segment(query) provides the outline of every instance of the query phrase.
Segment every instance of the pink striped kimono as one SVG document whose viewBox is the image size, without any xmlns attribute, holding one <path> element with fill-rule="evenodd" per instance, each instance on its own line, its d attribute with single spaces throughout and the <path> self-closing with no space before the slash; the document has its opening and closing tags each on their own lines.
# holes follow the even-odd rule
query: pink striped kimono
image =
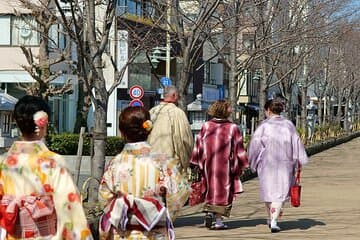
<svg viewBox="0 0 360 240">
<path fill-rule="evenodd" d="M 195 146 L 190 160 L 191 164 L 199 166 L 201 172 L 203 176 L 203 183 L 206 189 L 205 200 L 205 206 L 204 211 L 209 212 L 213 212 L 221 214 L 229 217 L 233 199 L 235 194 L 242 192 L 242 186 L 239 178 L 243 168 L 248 167 L 248 160 L 243 145 L 243 139 L 237 125 L 225 119 L 213 119 L 204 123 L 196 139 Z"/>
</svg>

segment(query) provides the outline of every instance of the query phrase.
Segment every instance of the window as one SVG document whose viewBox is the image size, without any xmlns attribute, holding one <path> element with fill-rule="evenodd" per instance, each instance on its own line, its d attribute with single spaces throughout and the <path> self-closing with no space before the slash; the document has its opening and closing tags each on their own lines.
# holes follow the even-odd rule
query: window
<svg viewBox="0 0 360 240">
<path fill-rule="evenodd" d="M 4 134 L 8 134 L 10 133 L 11 119 L 11 115 L 10 113 L 6 113 L 6 112 L 2 114 L 3 116 L 3 122 L 2 133 Z"/>
<path fill-rule="evenodd" d="M 63 32 L 62 27 L 63 29 L 62 25 L 57 24 L 50 26 L 49 35 L 49 46 L 48 46 L 50 51 L 54 49 L 65 49 L 67 42 L 66 37 Z"/>
<path fill-rule="evenodd" d="M 120 16 L 127 13 L 141 17 L 145 17 L 150 18 L 154 16 L 155 12 L 153 5 L 150 1 L 142 0 L 118 0 L 117 3 L 117 8 L 116 13 L 119 17 Z"/>
<path fill-rule="evenodd" d="M 11 21 L 11 17 L 9 16 L 0 16 L 0 27 L 1 31 L 0 38 L 0 45 L 10 45 L 11 41 L 11 36 L 10 32 L 11 28 L 10 27 Z"/>
<path fill-rule="evenodd" d="M 28 45 L 32 46 L 35 45 L 39 45 L 40 40 L 39 38 L 39 34 L 36 30 L 37 24 L 35 20 L 33 18 L 25 16 L 12 16 L 11 19 L 11 45 L 15 46 L 24 45 Z"/>
</svg>

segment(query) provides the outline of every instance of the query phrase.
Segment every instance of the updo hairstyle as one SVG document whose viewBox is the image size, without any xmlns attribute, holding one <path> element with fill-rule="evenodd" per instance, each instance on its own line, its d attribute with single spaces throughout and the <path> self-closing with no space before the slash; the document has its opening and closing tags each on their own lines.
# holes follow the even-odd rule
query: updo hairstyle
<svg viewBox="0 0 360 240">
<path fill-rule="evenodd" d="M 119 129 L 124 136 L 128 142 L 133 142 L 146 141 L 147 138 L 150 132 L 149 131 L 145 129 L 143 125 L 146 120 L 150 120 L 150 115 L 148 111 L 143 107 L 135 107 L 129 106 L 122 110 L 122 111 L 119 117 Z"/>
<path fill-rule="evenodd" d="M 268 108 L 272 113 L 280 115 L 279 114 L 284 111 L 284 105 L 283 101 L 279 98 L 276 98 L 272 100 L 271 101 Z"/>
<path fill-rule="evenodd" d="M 227 119 L 230 115 L 228 109 L 231 105 L 229 101 L 225 100 L 219 100 L 217 101 L 216 101 L 209 107 L 208 112 L 209 115 L 215 118 L 223 119 Z"/>
<path fill-rule="evenodd" d="M 34 135 L 36 127 L 34 120 L 34 114 L 39 111 L 43 111 L 47 113 L 49 119 L 50 117 L 50 112 L 51 114 L 50 108 L 46 102 L 42 98 L 35 96 L 26 95 L 20 99 L 19 100 L 16 104 L 14 110 L 14 118 L 18 127 L 23 135 L 28 136 Z"/>
</svg>

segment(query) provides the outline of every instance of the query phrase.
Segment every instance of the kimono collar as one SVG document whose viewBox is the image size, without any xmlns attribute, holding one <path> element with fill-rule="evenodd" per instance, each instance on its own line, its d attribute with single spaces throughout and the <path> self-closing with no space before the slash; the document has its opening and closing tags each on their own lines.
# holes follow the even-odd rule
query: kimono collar
<svg viewBox="0 0 360 240">
<path fill-rule="evenodd" d="M 141 141 L 143 142 L 127 143 L 126 143 L 123 149 L 123 151 L 125 151 L 131 154 L 138 155 L 144 155 L 149 154 L 151 150 L 151 146 L 145 141 Z"/>
<path fill-rule="evenodd" d="M 213 118 L 209 121 L 217 122 L 215 123 L 220 123 L 231 122 L 231 121 L 227 119 Z"/>
<path fill-rule="evenodd" d="M 42 151 L 49 151 L 44 142 L 40 140 L 35 140 L 37 141 L 16 141 L 14 142 L 9 150 L 9 153 L 14 154 L 18 154 L 22 153 L 29 154 L 34 154 L 38 153 Z"/>
</svg>

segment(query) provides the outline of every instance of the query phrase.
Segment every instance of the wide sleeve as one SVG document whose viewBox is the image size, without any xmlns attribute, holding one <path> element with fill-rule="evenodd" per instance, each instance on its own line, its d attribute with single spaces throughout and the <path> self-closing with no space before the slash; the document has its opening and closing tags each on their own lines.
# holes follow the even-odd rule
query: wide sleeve
<svg viewBox="0 0 360 240">
<path fill-rule="evenodd" d="M 203 154 L 204 148 L 202 138 L 202 136 L 204 125 L 203 126 L 199 133 L 196 137 L 195 140 L 194 148 L 193 149 L 190 160 L 190 164 L 192 164 L 198 166 L 202 169 L 203 168 L 201 159 L 203 158 Z"/>
<path fill-rule="evenodd" d="M 102 206 L 106 206 L 114 197 L 114 182 L 113 169 L 113 165 L 114 159 L 110 160 L 106 168 L 105 169 L 103 176 L 101 179 L 99 187 L 98 199 L 100 203 Z"/>
<path fill-rule="evenodd" d="M 248 150 L 249 160 L 250 167 L 253 172 L 255 172 L 257 171 L 257 167 L 259 163 L 262 159 L 261 158 L 262 152 L 263 152 L 265 148 L 264 144 L 262 140 L 263 130 L 264 125 L 260 125 L 255 131 L 253 135 L 252 134 L 251 139 Z"/>
<path fill-rule="evenodd" d="M 50 175 L 52 175 L 53 197 L 55 207 L 57 216 L 57 234 L 56 239 L 79 239 L 84 240 L 93 239 L 90 231 L 88 227 L 87 221 L 82 205 L 80 195 L 76 186 L 74 183 L 72 178 L 68 171 L 63 166 L 55 167 Z"/>
<path fill-rule="evenodd" d="M 173 221 L 175 218 L 188 199 L 190 194 L 190 187 L 187 178 L 186 173 L 182 173 L 178 171 L 177 165 L 177 161 L 172 158 L 168 158 L 165 164 L 161 165 L 161 171 L 164 175 L 162 181 L 159 182 L 160 185 L 165 186 L 167 190 L 166 199 L 166 205 Z"/>
<path fill-rule="evenodd" d="M 175 153 L 180 159 L 182 167 L 182 170 L 186 170 L 189 165 L 189 161 L 193 148 L 193 146 L 194 142 L 192 133 L 191 128 L 186 115 L 181 109 L 177 109 L 176 113 L 172 118 L 172 122 L 173 134 L 172 136 L 174 145 Z"/>
<path fill-rule="evenodd" d="M 295 163 L 299 163 L 298 162 L 302 165 L 306 164 L 308 161 L 308 157 L 304 146 L 301 140 L 301 139 L 297 133 L 296 129 L 294 127 L 294 132 L 292 136 L 293 160 Z"/>
<path fill-rule="evenodd" d="M 233 126 L 231 143 L 232 147 L 232 151 L 231 155 L 233 156 L 230 160 L 230 165 L 231 173 L 234 175 L 240 175 L 242 170 L 243 169 L 247 167 L 248 167 L 248 159 L 243 144 L 243 140 L 242 135 L 238 127 L 234 124 Z"/>
</svg>

